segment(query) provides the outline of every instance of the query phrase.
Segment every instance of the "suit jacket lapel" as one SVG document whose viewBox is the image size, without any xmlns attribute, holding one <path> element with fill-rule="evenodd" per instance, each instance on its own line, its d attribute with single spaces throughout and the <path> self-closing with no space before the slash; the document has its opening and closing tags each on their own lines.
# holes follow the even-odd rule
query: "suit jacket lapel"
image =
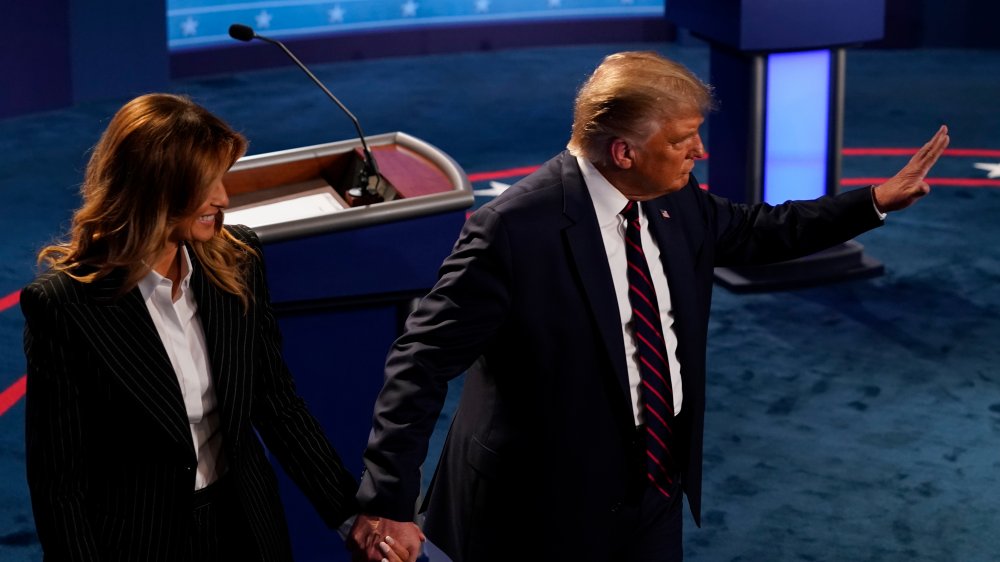
<svg viewBox="0 0 1000 562">
<path fill-rule="evenodd" d="M 193 447 L 186 412 L 177 378 L 138 287 L 119 298 L 115 298 L 123 276 L 115 273 L 93 283 L 86 288 L 94 297 L 85 303 L 68 307 L 69 319 L 78 326 L 82 336 L 90 341 L 92 348 L 111 373 L 154 419 L 171 439 L 193 454 Z"/>
<path fill-rule="evenodd" d="M 668 282 L 671 304 L 675 319 L 675 326 L 698 325 L 692 321 L 696 318 L 697 311 L 694 307 L 697 284 L 693 275 L 695 268 L 690 247 L 689 237 L 685 231 L 680 209 L 676 204 L 676 198 L 668 195 L 643 203 L 651 234 L 656 238 L 660 253 L 660 257 Z M 680 330 L 676 330 L 679 346 L 684 343 L 684 335 Z"/>
<path fill-rule="evenodd" d="M 239 438 L 240 416 L 236 413 L 249 411 L 244 407 L 251 397 L 250 377 L 246 375 L 252 371 L 252 366 L 247 364 L 252 356 L 253 335 L 249 329 L 253 322 L 245 315 L 242 301 L 234 296 L 223 292 L 211 283 L 193 251 L 189 249 L 193 268 L 191 287 L 198 305 L 198 312 L 204 332 L 207 352 L 224 434 L 229 445 L 235 447 Z"/>
<path fill-rule="evenodd" d="M 564 216 L 567 222 L 564 231 L 572 259 L 578 271 L 599 331 L 612 364 L 627 408 L 631 412 L 629 380 L 624 355 L 624 344 L 617 301 L 609 264 L 604 252 L 604 243 L 590 196 L 575 158 L 564 152 L 562 159 L 562 183 L 564 191 Z"/>
</svg>

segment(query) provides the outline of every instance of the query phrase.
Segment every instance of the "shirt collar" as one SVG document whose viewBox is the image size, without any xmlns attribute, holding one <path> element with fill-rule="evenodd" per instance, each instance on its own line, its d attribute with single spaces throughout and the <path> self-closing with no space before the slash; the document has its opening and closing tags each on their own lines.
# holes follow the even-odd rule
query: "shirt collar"
<svg viewBox="0 0 1000 562">
<path fill-rule="evenodd" d="M 602 175 L 591 162 L 577 155 L 577 161 L 584 179 L 585 184 L 591 196 L 597 216 L 599 225 L 604 226 L 613 222 L 618 223 L 622 220 L 619 215 L 629 200 Z"/>
<path fill-rule="evenodd" d="M 147 274 L 139 281 L 138 286 L 144 300 L 148 300 L 155 290 L 157 286 L 164 285 L 169 286 L 171 281 L 151 268 L 150 268 Z M 193 270 L 190 257 L 186 245 L 180 244 L 182 276 L 181 283 L 181 291 L 188 291 Z"/>
</svg>

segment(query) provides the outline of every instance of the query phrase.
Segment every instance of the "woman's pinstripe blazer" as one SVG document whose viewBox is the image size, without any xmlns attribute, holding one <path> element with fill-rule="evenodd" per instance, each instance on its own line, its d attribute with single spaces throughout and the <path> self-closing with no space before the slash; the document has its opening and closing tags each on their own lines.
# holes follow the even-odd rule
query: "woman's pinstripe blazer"
<svg viewBox="0 0 1000 562">
<path fill-rule="evenodd" d="M 117 298 L 122 276 L 113 274 L 90 284 L 79 283 L 64 274 L 48 272 L 22 290 L 21 307 L 26 320 L 24 342 L 28 365 L 26 424 L 27 473 L 37 531 L 47 560 L 179 561 L 187 557 L 196 459 L 178 380 L 137 287 Z M 218 401 L 229 473 L 245 511 L 262 555 L 267 562 L 291 560 L 289 537 L 273 471 L 265 454 L 261 439 L 333 529 L 356 511 L 356 480 L 346 469 L 297 393 L 282 355 L 279 330 L 270 306 L 262 260 L 254 258 L 247 277 L 253 299 L 247 312 L 239 299 L 214 287 L 192 253 L 193 271 L 191 286 L 198 304 Z M 226 227 L 260 253 L 260 241 L 249 228 Z"/>
</svg>

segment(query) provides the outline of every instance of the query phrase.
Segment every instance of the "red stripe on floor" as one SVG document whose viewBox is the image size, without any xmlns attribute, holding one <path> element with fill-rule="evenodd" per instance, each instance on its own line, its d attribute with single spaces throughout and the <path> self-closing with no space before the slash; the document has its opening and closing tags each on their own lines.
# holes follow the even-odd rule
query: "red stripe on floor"
<svg viewBox="0 0 1000 562">
<path fill-rule="evenodd" d="M 0 298 L 0 313 L 7 309 L 10 308 L 19 302 L 20 291 L 17 291 L 4 297 Z"/>
<path fill-rule="evenodd" d="M 927 184 L 942 186 L 975 187 L 1000 187 L 1000 179 L 972 178 L 926 178 Z M 890 178 L 844 178 L 840 183 L 845 186 L 862 186 L 876 184 L 880 184 L 885 182 Z"/>
<path fill-rule="evenodd" d="M 521 176 L 525 176 L 537 170 L 541 167 L 536 165 L 513 168 L 502 170 L 473 173 L 468 175 L 469 182 L 474 182 L 491 180 Z M 912 156 L 919 148 L 842 148 L 842 154 L 846 156 Z M 965 157 L 1000 158 L 1000 150 L 994 149 L 963 149 L 951 148 L 944 151 L 944 156 Z M 986 182 L 982 185 L 995 185 L 991 182 Z M 965 185 L 961 184 L 945 184 L 948 185 Z"/>
<path fill-rule="evenodd" d="M 917 148 L 844 148 L 841 153 L 846 156 L 910 156 L 917 152 Z M 943 156 L 972 157 L 1000 158 L 1000 150 L 990 149 L 946 149 Z"/>
<path fill-rule="evenodd" d="M 468 178 L 470 182 L 484 181 L 488 180 L 512 177 L 515 176 L 524 176 L 530 174 L 540 168 L 537 164 L 536 166 L 529 166 L 497 171 L 484 172 L 469 174 Z"/>
<path fill-rule="evenodd" d="M 0 393 L 0 417 L 24 396 L 26 387 L 26 376 L 23 376 L 9 387 Z M 18 304 L 19 300 L 20 290 L 0 298 L 0 312 L 12 307 Z"/>
<path fill-rule="evenodd" d="M 26 389 L 26 375 L 24 375 L 4 391 L 0 393 L 0 417 L 10 408 L 14 405 L 24 396 Z"/>
</svg>

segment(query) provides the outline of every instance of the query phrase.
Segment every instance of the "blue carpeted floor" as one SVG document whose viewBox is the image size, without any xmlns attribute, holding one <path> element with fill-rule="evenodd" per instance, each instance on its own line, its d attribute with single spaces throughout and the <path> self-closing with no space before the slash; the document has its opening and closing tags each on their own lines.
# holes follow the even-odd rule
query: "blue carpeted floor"
<svg viewBox="0 0 1000 562">
<path fill-rule="evenodd" d="M 699 530 L 686 520 L 687 559 L 695 561 L 991 561 L 1000 558 L 1000 328 L 1000 192 L 974 164 L 1000 162 L 995 153 L 953 153 L 941 161 L 932 175 L 973 184 L 967 187 L 938 187 L 916 207 L 890 217 L 888 226 L 859 238 L 868 254 L 886 264 L 885 276 L 804 290 L 745 295 L 716 290 L 710 341 L 704 526 Z M 539 164 L 564 146 L 569 130 L 574 89 L 607 52 L 656 47 L 707 78 L 707 49 L 690 41 L 681 44 L 584 46 L 390 59 L 318 65 L 312 69 L 360 119 L 367 134 L 401 130 L 432 143 L 454 157 L 469 174 Z M 849 148 L 916 147 L 942 122 L 952 127 L 952 148 L 1000 150 L 1000 52 L 959 50 L 849 51 L 844 145 Z M 62 231 L 73 207 L 86 153 L 123 99 L 0 121 L 0 299 L 30 281 L 36 249 Z M 351 124 L 294 68 L 177 81 L 171 90 L 188 93 L 250 137 L 252 154 L 352 137 Z M 23 477 L 23 402 L 0 418 L 0 559 L 13 562 L 41 560 Z M 0 313 L 0 392 L 22 376 L 21 318 L 16 306 Z M 848 156 L 844 162 L 844 178 L 884 177 L 903 165 L 905 156 Z M 708 163 L 703 162 L 696 172 L 704 182 Z"/>
</svg>

